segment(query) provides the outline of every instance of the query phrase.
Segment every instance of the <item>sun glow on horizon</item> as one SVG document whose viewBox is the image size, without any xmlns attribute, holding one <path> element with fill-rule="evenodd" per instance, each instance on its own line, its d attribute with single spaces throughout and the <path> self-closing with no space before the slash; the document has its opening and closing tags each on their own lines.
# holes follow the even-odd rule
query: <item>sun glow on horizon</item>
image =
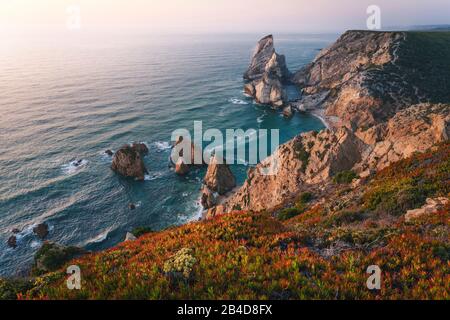
<svg viewBox="0 0 450 320">
<path fill-rule="evenodd" d="M 158 0 L 3 0 L 0 4 L 0 27 L 13 29 L 18 28 L 64 28 L 68 18 L 67 8 L 72 5 L 79 6 L 81 21 L 84 28 L 126 29 L 131 28 L 144 29 L 155 32 L 289 32 L 336 31 L 347 29 L 365 27 L 367 5 L 373 4 L 371 0 L 343 0 L 338 2 L 331 0 L 281 0 L 276 3 L 269 0 Z M 387 0 L 377 0 L 377 4 L 381 7 L 385 26 L 392 26 L 422 24 L 440 24 L 449 23 L 450 0 L 399 0 L 394 2 Z"/>
</svg>

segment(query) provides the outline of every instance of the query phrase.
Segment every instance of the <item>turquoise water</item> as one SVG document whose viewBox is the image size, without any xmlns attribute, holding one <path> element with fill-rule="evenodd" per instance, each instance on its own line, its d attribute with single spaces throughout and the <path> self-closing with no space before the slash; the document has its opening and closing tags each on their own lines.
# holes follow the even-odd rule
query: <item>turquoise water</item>
<svg viewBox="0 0 450 320">
<path fill-rule="evenodd" d="M 168 167 L 170 137 L 173 130 L 180 128 L 192 129 L 194 120 L 202 120 L 204 128 L 233 129 L 279 128 L 282 143 L 301 132 L 323 128 L 319 120 L 305 113 L 288 120 L 266 107 L 255 104 L 242 93 L 242 75 L 248 64 L 255 43 L 261 35 L 183 36 L 123 36 L 74 36 L 63 38 L 11 39 L 0 48 L 0 275 L 13 275 L 22 273 L 30 267 L 32 256 L 42 243 L 32 233 L 33 226 L 44 221 L 50 225 L 48 240 L 98 251 L 123 241 L 126 232 L 138 226 L 148 226 L 156 230 L 199 219 L 198 196 L 205 170 L 200 169 L 183 178 L 177 177 Z M 150 172 L 145 182 L 137 182 L 119 177 L 110 170 L 111 159 L 104 154 L 105 149 L 116 150 L 122 145 L 134 141 L 145 141 L 151 149 L 145 161 Z M 335 35 L 275 35 L 277 50 L 286 55 L 290 69 L 295 70 L 311 61 L 319 50 L 335 40 Z M 17 249 L 9 249 L 6 244 L 13 228 L 20 229 Z M 240 183 L 244 181 L 248 167 L 241 165 L 232 167 Z M 74 159 L 84 159 L 80 167 L 70 166 Z M 137 209 L 131 212 L 127 207 L 130 202 L 137 203 Z"/>
</svg>

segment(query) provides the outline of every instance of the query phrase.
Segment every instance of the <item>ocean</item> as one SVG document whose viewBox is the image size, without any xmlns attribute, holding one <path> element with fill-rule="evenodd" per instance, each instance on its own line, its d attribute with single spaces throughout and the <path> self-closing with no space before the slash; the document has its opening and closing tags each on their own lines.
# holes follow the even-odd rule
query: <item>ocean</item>
<svg viewBox="0 0 450 320">
<path fill-rule="evenodd" d="M 291 119 L 285 119 L 279 113 L 257 104 L 243 94 L 243 73 L 249 64 L 252 52 L 261 35 L 176 35 L 159 36 L 142 34 L 100 35 L 71 34 L 64 36 L 41 36 L 6 39 L 0 47 L 0 276 L 23 275 L 30 268 L 34 254 L 43 243 L 31 231 L 39 223 L 46 222 L 50 228 L 47 240 L 67 245 L 75 245 L 94 251 L 108 248 L 123 241 L 127 232 L 141 225 L 157 230 L 198 220 L 202 212 L 198 203 L 205 167 L 195 170 L 185 177 L 177 177 L 169 165 L 171 131 L 181 128 L 193 129 L 194 121 L 203 121 L 203 129 L 280 129 L 280 139 L 282 143 L 302 132 L 323 129 L 322 121 L 308 114 L 297 114 Z M 294 35 L 274 35 L 277 52 L 286 55 L 289 70 L 294 71 L 312 61 L 319 51 L 336 40 L 337 35 Z M 122 178 L 110 170 L 111 158 L 104 153 L 106 149 L 117 150 L 123 145 L 134 141 L 145 142 L 151 151 L 145 160 L 149 172 L 144 183 Z M 234 165 L 232 169 L 239 183 L 243 183 L 248 169 L 247 165 Z M 17 248 L 8 248 L 7 241 L 14 229 L 18 229 Z M 128 203 L 136 203 L 136 210 L 129 210 Z M 72 164 L 82 159 L 80 167 Z"/>
</svg>

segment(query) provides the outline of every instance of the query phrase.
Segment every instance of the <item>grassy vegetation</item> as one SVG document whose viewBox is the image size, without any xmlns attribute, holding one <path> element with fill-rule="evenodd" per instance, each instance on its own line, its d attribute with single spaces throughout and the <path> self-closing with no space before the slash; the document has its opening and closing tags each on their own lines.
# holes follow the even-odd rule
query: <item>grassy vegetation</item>
<svg viewBox="0 0 450 320">
<path fill-rule="evenodd" d="M 402 56 L 397 63 L 402 67 L 409 72 L 407 79 L 418 87 L 423 88 L 432 99 L 432 102 L 437 102 L 446 103 L 450 102 L 450 65 L 450 32 L 407 32 L 407 38 L 400 48 L 399 56 Z"/>
<path fill-rule="evenodd" d="M 346 171 L 340 172 L 334 176 L 333 181 L 334 183 L 339 184 L 347 184 L 351 183 L 354 179 L 358 178 L 358 176 L 355 172 L 350 170 L 351 171 Z"/>
<path fill-rule="evenodd" d="M 449 259 L 450 205 L 436 213 L 423 216 L 411 223 L 405 223 L 400 213 L 405 208 L 421 206 L 423 197 L 449 196 L 450 143 L 445 143 L 434 150 L 397 163 L 377 174 L 362 192 L 349 192 L 357 199 L 338 211 L 328 210 L 321 204 L 311 206 L 312 194 L 299 195 L 296 206 L 306 206 L 303 213 L 283 222 L 275 218 L 272 213 L 241 212 L 218 217 L 210 221 L 194 223 L 160 232 L 146 234 L 136 241 L 124 243 L 115 248 L 69 262 L 80 266 L 82 272 L 82 290 L 67 290 L 64 269 L 35 278 L 31 286 L 25 286 L 20 289 L 0 282 L 0 291 L 11 297 L 16 293 L 20 299 L 446 299 L 450 299 L 450 264 Z M 378 265 L 382 271 L 382 290 L 370 292 L 365 285 L 368 276 L 365 270 L 372 265 Z M 415 187 L 424 187 L 424 196 L 416 199 Z M 393 209 L 381 213 L 380 208 Z M 337 196 L 327 200 L 334 201 L 341 197 Z M 410 191 L 414 197 L 406 196 Z"/>
<path fill-rule="evenodd" d="M 308 167 L 311 155 L 310 154 L 305 148 L 302 142 L 297 142 L 294 146 L 294 150 L 298 159 L 302 162 L 302 166 L 301 169 L 303 173 L 305 173 L 307 168 Z"/>
</svg>

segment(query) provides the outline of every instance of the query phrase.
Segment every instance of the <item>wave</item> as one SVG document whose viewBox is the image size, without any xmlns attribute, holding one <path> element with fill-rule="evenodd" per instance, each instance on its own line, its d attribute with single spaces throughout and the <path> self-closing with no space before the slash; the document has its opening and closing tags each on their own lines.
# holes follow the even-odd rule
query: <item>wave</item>
<svg viewBox="0 0 450 320">
<path fill-rule="evenodd" d="M 157 141 L 159 142 L 155 142 L 152 144 L 157 150 L 161 152 L 163 151 L 170 150 L 172 148 L 169 142 L 163 142 Z"/>
<path fill-rule="evenodd" d="M 88 164 L 88 161 L 84 159 L 80 160 L 76 160 L 62 166 L 62 170 L 66 175 L 70 175 L 74 174 L 83 168 Z"/>
<path fill-rule="evenodd" d="M 158 179 L 162 177 L 165 174 L 162 172 L 155 172 L 157 173 L 152 173 L 144 176 L 144 180 L 147 181 L 153 181 Z"/>
<path fill-rule="evenodd" d="M 106 240 L 107 239 L 110 232 L 111 232 L 112 228 L 108 228 L 108 229 L 104 231 L 96 236 L 86 241 L 85 240 L 85 245 L 93 244 L 97 244 L 102 242 Z"/>
<path fill-rule="evenodd" d="M 232 104 L 239 105 L 248 105 L 249 103 L 240 99 L 234 98 L 232 98 L 228 101 L 231 102 Z"/>
</svg>

